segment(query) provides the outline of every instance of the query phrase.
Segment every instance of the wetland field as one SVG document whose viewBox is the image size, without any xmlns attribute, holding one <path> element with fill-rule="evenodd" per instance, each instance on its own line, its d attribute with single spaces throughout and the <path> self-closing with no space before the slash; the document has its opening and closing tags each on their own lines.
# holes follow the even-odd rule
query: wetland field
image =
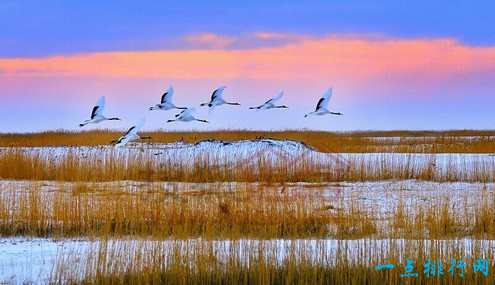
<svg viewBox="0 0 495 285">
<path fill-rule="evenodd" d="M 81 284 L 369 284 L 494 284 L 495 255 L 495 137 L 493 131 L 405 131 L 336 133 L 305 131 L 264 132 L 237 130 L 209 132 L 148 132 L 153 139 L 116 148 L 108 143 L 118 134 L 109 130 L 73 132 L 62 131 L 24 134 L 0 134 L 0 284 L 36 283 Z"/>
</svg>

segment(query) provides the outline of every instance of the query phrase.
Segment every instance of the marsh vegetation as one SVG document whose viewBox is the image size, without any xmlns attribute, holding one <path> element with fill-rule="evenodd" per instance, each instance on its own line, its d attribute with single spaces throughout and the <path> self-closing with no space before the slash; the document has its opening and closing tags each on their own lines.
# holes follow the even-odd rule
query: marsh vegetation
<svg viewBox="0 0 495 285">
<path fill-rule="evenodd" d="M 84 140 L 86 133 L 57 132 L 48 134 L 0 135 L 0 178 L 0 233 L 3 243 L 15 247 L 11 239 L 39 239 L 39 243 L 64 243 L 64 250 L 58 250 L 44 281 L 53 283 L 112 284 L 180 283 L 309 284 L 441 284 L 492 284 L 495 241 L 495 162 L 490 154 L 492 137 L 487 133 L 459 132 L 410 137 L 411 133 L 374 133 L 349 133 L 343 134 L 292 132 L 269 133 L 270 137 L 298 139 L 319 152 L 298 148 L 282 155 L 277 151 L 260 152 L 255 155 L 232 153 L 226 156 L 203 151 L 172 154 L 180 148 L 166 148 L 167 140 L 180 140 L 179 134 L 188 139 L 189 134 L 152 133 L 154 142 L 132 144 L 119 152 L 101 143 L 114 135 L 107 132 L 98 132 Z M 206 137 L 234 141 L 252 137 L 256 132 L 196 133 L 196 141 Z M 443 262 L 443 275 L 432 277 L 423 272 L 428 259 Z M 447 272 L 453 259 L 465 261 L 464 276 Z M 487 276 L 473 270 L 473 261 L 485 258 L 489 264 Z M 413 260 L 417 277 L 400 277 L 405 273 L 406 259 Z M 394 264 L 396 268 L 376 270 L 377 265 Z M 17 279 L 4 276 L 5 280 L 26 281 Z M 179 163 L 187 153 L 187 163 Z"/>
</svg>

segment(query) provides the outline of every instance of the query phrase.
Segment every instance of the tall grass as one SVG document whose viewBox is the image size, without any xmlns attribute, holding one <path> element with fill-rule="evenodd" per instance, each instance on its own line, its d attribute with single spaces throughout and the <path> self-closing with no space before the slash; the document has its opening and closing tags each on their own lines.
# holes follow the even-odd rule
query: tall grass
<svg viewBox="0 0 495 285">
<path fill-rule="evenodd" d="M 350 153 L 330 156 L 327 160 L 304 154 L 283 161 L 260 155 L 251 160 L 228 160 L 205 153 L 193 154 L 185 159 L 157 153 L 156 145 L 144 143 L 121 151 L 102 145 L 119 136 L 117 132 L 105 130 L 74 133 L 65 131 L 36 134 L 1 134 L 0 165 L 0 236 L 31 236 L 55 238 L 84 237 L 94 241 L 89 248 L 80 248 L 60 256 L 50 278 L 51 283 L 109 284 L 190 283 L 261 284 L 299 283 L 304 284 L 493 284 L 495 193 L 493 185 L 476 183 L 485 189 L 470 197 L 469 193 L 449 195 L 406 193 L 407 189 L 391 189 L 385 195 L 399 198 L 391 204 L 375 204 L 365 200 L 362 195 L 328 196 L 329 181 L 341 194 L 351 182 L 405 179 L 445 182 L 457 181 L 494 182 L 495 162 L 488 155 L 470 156 L 449 155 L 443 157 L 438 153 L 492 153 L 495 149 L 490 131 L 410 132 L 406 131 L 337 133 L 291 131 L 277 132 L 235 131 L 171 133 L 151 132 L 155 142 L 196 141 L 210 138 L 225 140 L 254 139 L 259 136 L 300 140 L 320 151 Z M 427 278 L 423 271 L 427 260 L 442 260 L 444 276 Z M 468 263 L 462 278 L 447 271 L 453 258 Z M 472 262 L 481 258 L 489 260 L 489 275 L 474 274 Z M 406 258 L 413 260 L 417 278 L 402 279 Z M 73 147 L 27 149 L 21 146 L 44 146 L 49 145 L 91 145 L 90 150 Z M 375 265 L 393 263 L 396 268 L 377 270 Z M 367 155 L 362 153 L 378 151 L 393 154 Z M 421 195 L 413 202 L 409 201 L 414 194 Z"/>
<path fill-rule="evenodd" d="M 127 187 L 114 183 L 64 183 L 56 184 L 11 182 L 0 187 L 0 235 L 8 236 L 69 237 L 87 236 L 94 237 L 115 237 L 130 236 L 164 238 L 183 238 L 200 237 L 208 239 L 223 238 L 335 238 L 339 239 L 374 238 L 395 238 L 428 239 L 458 238 L 495 239 L 494 207 L 495 201 L 495 191 L 491 189 L 477 191 L 476 197 L 469 197 L 467 193 L 460 197 L 442 196 L 430 197 L 423 195 L 414 198 L 414 202 L 405 203 L 402 196 L 389 200 L 390 208 L 386 211 L 370 206 L 366 199 L 356 199 L 361 195 L 350 195 L 344 200 L 339 196 L 329 196 L 324 187 L 312 184 L 302 186 L 285 184 L 268 186 L 260 183 L 242 183 L 231 185 L 227 183 L 184 184 L 181 189 L 174 190 L 177 184 L 165 189 L 158 183 L 153 184 L 132 182 Z M 392 189 L 384 191 L 388 196 L 402 193 L 400 189 Z"/>
<path fill-rule="evenodd" d="M 484 275 L 480 272 L 474 273 L 473 261 L 482 258 L 493 260 L 493 249 L 486 243 L 474 241 L 469 247 L 454 241 L 438 242 L 434 241 L 392 240 L 375 241 L 371 240 L 341 241 L 292 240 L 288 241 L 215 241 L 193 240 L 169 241 L 165 242 L 145 240 L 105 240 L 91 245 L 83 252 L 73 252 L 59 257 L 57 265 L 51 276 L 52 282 L 61 283 L 102 284 L 220 284 L 343 284 L 493 284 L 493 274 Z M 443 275 L 427 277 L 424 266 L 429 260 L 442 262 Z M 458 275 L 462 272 L 457 267 L 453 275 L 449 271 L 452 259 L 463 260 L 465 265 L 463 277 Z M 412 273 L 417 273 L 418 277 L 401 277 L 405 272 L 406 258 L 414 261 Z M 377 270 L 375 265 L 394 264 L 395 268 Z"/>
<path fill-rule="evenodd" d="M 404 130 L 392 131 L 365 131 L 343 132 L 330 132 L 302 130 L 268 131 L 244 130 L 220 130 L 216 131 L 188 131 L 182 132 L 158 131 L 144 132 L 143 135 L 149 135 L 153 138 L 152 142 L 163 143 L 170 143 L 180 141 L 191 143 L 208 139 L 235 141 L 260 138 L 288 139 L 301 141 L 322 152 L 368 153 L 379 152 L 424 153 L 495 153 L 495 139 L 493 130 L 461 130 L 439 131 L 408 131 Z M 105 145 L 121 136 L 126 130 L 119 131 L 111 130 L 97 130 L 76 132 L 60 130 L 37 133 L 14 134 L 0 134 L 0 146 L 7 147 L 64 146 L 88 146 Z"/>
<path fill-rule="evenodd" d="M 86 237 L 94 241 L 87 247 L 77 247 L 72 251 L 59 255 L 50 279 L 53 283 L 110 284 L 179 283 L 243 283 L 376 284 L 390 283 L 435 284 L 473 283 L 486 284 L 493 282 L 492 262 L 489 266 L 489 275 L 474 274 L 472 261 L 482 258 L 493 261 L 495 257 L 493 252 L 495 235 L 494 215 L 495 193 L 493 186 L 480 190 L 476 196 L 464 195 L 451 200 L 450 195 L 437 195 L 424 201 L 425 194 L 412 203 L 401 196 L 403 189 L 390 188 L 391 195 L 399 193 L 399 201 L 390 203 L 389 213 L 351 195 L 343 201 L 339 196 L 329 197 L 324 191 L 326 184 L 200 183 L 164 183 L 123 182 L 99 183 L 78 182 L 71 183 L 13 181 L 2 183 L 0 189 L 0 236 L 17 235 L 57 238 Z M 427 278 L 422 267 L 429 260 L 442 260 L 444 276 Z M 464 269 L 464 277 L 447 273 L 451 259 L 463 260 L 469 267 Z M 420 277 L 402 279 L 406 257 L 414 261 L 414 270 Z M 377 270 L 374 266 L 393 263 L 396 268 Z M 337 191 L 347 191 L 344 186 Z"/>
<path fill-rule="evenodd" d="M 80 148 L 48 149 L 5 148 L 0 153 L 0 178 L 5 179 L 72 181 L 107 181 L 124 180 L 147 181 L 179 181 L 202 182 L 229 181 L 263 181 L 268 183 L 286 181 L 336 181 L 343 171 L 344 163 L 338 156 L 322 161 L 310 156 L 300 155 L 291 161 L 273 160 L 262 155 L 253 158 L 249 161 L 242 159 L 237 159 L 234 153 L 231 158 L 224 158 L 219 155 L 200 152 L 191 154 L 173 153 L 163 154 L 157 154 L 158 150 L 154 148 L 144 148 L 120 151 L 112 148 L 100 148 L 96 147 L 84 152 Z"/>
<path fill-rule="evenodd" d="M 305 200 L 292 194 L 280 195 L 277 190 L 259 190 L 248 184 L 244 190 L 233 193 L 224 191 L 221 185 L 207 190 L 201 190 L 185 193 L 170 193 L 158 188 L 141 189 L 133 191 L 125 191 L 118 188 L 101 188 L 91 184 L 76 183 L 46 192 L 42 185 L 33 185 L 22 191 L 13 187 L 2 188 L 0 194 L 0 235 L 16 235 L 51 237 L 92 236 L 98 237 L 113 236 L 153 236 L 158 238 L 171 237 L 181 238 L 200 236 L 207 238 L 227 237 L 231 238 L 248 237 L 286 238 L 293 237 L 325 237 L 328 233 L 327 225 L 333 221 L 329 212 L 322 211 L 323 201 L 308 196 Z"/>
<path fill-rule="evenodd" d="M 160 149 L 155 146 L 131 148 L 120 151 L 110 147 L 93 147 L 85 149 L 75 147 L 65 148 L 41 148 L 37 149 L 15 148 L 3 148 L 0 153 L 0 178 L 5 179 L 70 181 L 90 181 L 94 182 L 124 180 L 145 181 L 166 181 L 207 182 L 228 181 L 249 182 L 262 181 L 268 183 L 295 182 L 364 181 L 373 181 L 395 179 L 414 179 L 432 181 L 455 181 L 488 182 L 495 181 L 495 158 L 487 155 L 431 154 L 317 154 L 304 152 L 276 157 L 270 157 L 263 153 L 248 158 L 235 154 L 228 154 L 227 157 L 215 153 L 199 152 L 184 153 L 171 151 L 161 154 Z"/>
</svg>

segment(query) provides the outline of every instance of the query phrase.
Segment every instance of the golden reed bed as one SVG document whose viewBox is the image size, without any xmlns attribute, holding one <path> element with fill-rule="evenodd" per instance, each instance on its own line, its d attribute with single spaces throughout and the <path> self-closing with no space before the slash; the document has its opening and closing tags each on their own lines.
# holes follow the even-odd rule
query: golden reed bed
<svg viewBox="0 0 495 285">
<path fill-rule="evenodd" d="M 322 152 L 355 152 L 359 153 L 386 152 L 419 153 L 495 153 L 495 130 L 461 130 L 439 131 L 408 131 L 404 130 L 392 131 L 365 131 L 343 132 L 330 132 L 303 130 L 269 131 L 241 130 L 219 130 L 210 132 L 198 131 L 170 132 L 158 131 L 142 132 L 142 135 L 151 135 L 152 142 L 165 143 L 177 142 L 181 140 L 190 143 L 208 139 L 237 141 L 246 139 L 267 138 L 297 140 L 305 143 Z M 109 144 L 112 140 L 119 138 L 126 131 L 98 130 L 77 132 L 61 130 L 36 133 L 16 134 L 0 134 L 0 145 L 5 147 L 14 146 L 58 146 L 62 145 L 75 146 L 85 145 L 89 146 Z"/>
</svg>

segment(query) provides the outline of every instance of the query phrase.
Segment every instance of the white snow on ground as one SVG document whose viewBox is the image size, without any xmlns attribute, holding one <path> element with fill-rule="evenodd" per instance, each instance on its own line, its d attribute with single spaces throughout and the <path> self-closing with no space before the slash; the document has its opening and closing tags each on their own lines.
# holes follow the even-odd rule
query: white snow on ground
<svg viewBox="0 0 495 285">
<path fill-rule="evenodd" d="M 309 183 L 304 182 L 284 183 L 277 183 L 272 186 L 265 186 L 263 182 L 248 183 L 244 182 L 217 182 L 211 183 L 118 181 L 104 182 L 87 182 L 90 187 L 96 191 L 118 190 L 123 193 L 136 194 L 144 193 L 149 190 L 162 191 L 170 195 L 171 199 L 179 199 L 181 194 L 204 193 L 212 192 L 219 196 L 223 193 L 234 194 L 238 191 L 270 191 L 266 194 L 285 196 L 291 199 L 312 199 L 334 207 L 338 209 L 346 210 L 352 205 L 353 207 L 372 212 L 383 218 L 389 218 L 391 214 L 401 203 L 401 207 L 410 209 L 410 214 L 416 214 L 418 210 L 434 205 L 442 205 L 446 203 L 454 210 L 459 211 L 459 215 L 464 214 L 474 207 L 476 201 L 483 197 L 489 198 L 495 195 L 495 183 L 469 182 L 441 182 L 410 180 L 387 180 L 385 181 Z M 12 180 L 0 180 L 0 198 L 4 198 L 4 201 L 12 201 L 8 197 L 23 192 L 27 193 L 33 189 L 40 189 L 42 200 L 50 195 L 61 194 L 72 195 L 72 188 L 79 186 L 84 182 L 75 182 Z"/>
<path fill-rule="evenodd" d="M 403 172 L 416 173 L 421 169 L 430 168 L 434 176 L 441 180 L 451 178 L 455 180 L 468 181 L 479 181 L 479 179 L 484 179 L 490 181 L 494 181 L 495 167 L 495 156 L 487 154 L 419 154 L 397 153 L 347 153 L 339 155 L 343 160 L 348 162 L 352 165 L 365 168 L 374 167 L 374 171 L 390 172 L 390 169 Z"/>
<path fill-rule="evenodd" d="M 144 159 L 149 161 L 156 167 L 190 167 L 200 162 L 215 166 L 233 166 L 237 163 L 244 163 L 256 165 L 261 162 L 268 164 L 284 164 L 289 165 L 299 162 L 303 159 L 309 159 L 332 165 L 341 162 L 339 154 L 325 154 L 317 152 L 300 141 L 265 139 L 259 140 L 247 140 L 235 142 L 210 140 L 202 141 L 195 144 L 189 144 L 182 142 L 163 144 L 129 144 L 121 148 L 116 148 L 110 145 L 102 146 L 65 146 L 43 147 L 6 147 L 0 148 L 0 154 L 8 149 L 49 161 L 57 162 L 70 158 L 78 157 L 88 161 L 104 163 L 110 157 L 126 163 L 136 159 Z"/>
<path fill-rule="evenodd" d="M 115 262 L 119 264 L 118 260 L 128 260 L 134 262 L 139 259 L 152 261 L 154 256 L 164 256 L 166 264 L 176 262 L 170 258 L 179 252 L 181 262 L 194 268 L 194 258 L 197 254 L 212 255 L 211 262 L 225 264 L 230 257 L 245 265 L 258 258 L 260 254 L 281 264 L 292 257 L 296 262 L 305 261 L 316 264 L 332 266 L 346 259 L 351 264 L 363 264 L 369 266 L 375 266 L 390 262 L 390 255 L 395 255 L 401 263 L 412 254 L 416 255 L 421 251 L 428 256 L 430 252 L 437 251 L 444 252 L 447 248 L 454 249 L 458 256 L 441 255 L 442 262 L 447 265 L 453 259 L 463 259 L 471 267 L 474 260 L 487 258 L 487 251 L 495 247 L 495 241 L 465 239 L 457 240 L 423 240 L 377 239 L 337 240 L 332 239 L 260 240 L 243 239 L 239 240 L 207 240 L 197 239 L 175 240 L 149 240 L 117 239 L 105 241 L 75 240 L 66 239 L 59 240 L 34 238 L 0 238 L 0 283 L 19 284 L 26 282 L 43 285 L 53 277 L 58 263 L 63 263 L 69 267 L 58 269 L 59 273 L 67 274 L 78 279 L 94 274 L 88 264 L 95 264 L 105 259 L 110 268 L 123 268 L 111 265 Z M 428 260 L 415 260 L 415 266 L 419 267 Z M 381 263 L 370 265 L 370 260 Z M 101 256 L 102 250 L 106 254 L 106 258 Z M 396 263 L 396 267 L 403 266 Z"/>
<path fill-rule="evenodd" d="M 192 168 L 205 165 L 232 168 L 240 166 L 252 166 L 256 167 L 260 165 L 269 166 L 293 167 L 304 162 L 320 166 L 323 172 L 344 171 L 350 167 L 362 173 L 390 173 L 390 169 L 394 169 L 399 173 L 407 173 L 411 178 L 428 168 L 435 180 L 480 181 L 495 181 L 495 156 L 487 154 L 445 154 L 391 153 L 319 153 L 301 142 L 288 140 L 261 139 L 263 140 L 247 140 L 235 142 L 209 140 L 191 144 L 181 142 L 166 144 L 129 144 L 122 148 L 116 148 L 112 146 L 74 146 L 0 148 L 0 155 L 8 150 L 31 155 L 54 164 L 66 162 L 74 163 L 73 158 L 79 158 L 79 163 L 105 164 L 109 157 L 118 162 L 128 163 L 139 160 L 147 163 L 155 169 L 166 171 L 176 169 Z"/>
<path fill-rule="evenodd" d="M 44 284 L 48 283 L 50 274 L 56 263 L 59 252 L 65 252 L 68 248 L 81 247 L 85 242 L 70 240 L 64 240 L 56 241 L 48 239 L 32 238 L 19 237 L 11 238 L 0 238 L 0 284 L 27 284 L 31 283 L 38 284 Z"/>
<path fill-rule="evenodd" d="M 121 148 L 116 148 L 110 145 L 102 146 L 65 146 L 43 147 L 26 147 L 10 148 L 15 149 L 24 153 L 49 158 L 62 158 L 72 155 L 79 156 L 85 158 L 94 158 L 104 160 L 107 156 L 111 156 L 129 158 L 141 155 L 149 156 L 154 155 L 159 160 L 174 158 L 175 162 L 188 163 L 192 162 L 189 158 L 201 155 L 217 159 L 222 162 L 233 158 L 242 159 L 248 159 L 256 154 L 281 155 L 285 160 L 286 156 L 292 156 L 316 153 L 314 150 L 303 143 L 297 141 L 283 140 L 264 139 L 262 140 L 247 140 L 235 142 L 210 140 L 202 141 L 195 144 L 188 144 L 183 142 L 179 142 L 166 144 L 129 144 Z M 3 146 L 0 150 L 10 149 Z"/>
<path fill-rule="evenodd" d="M 150 160 L 154 165 L 173 167 L 180 165 L 193 166 L 198 161 L 231 168 L 236 163 L 251 163 L 255 165 L 261 161 L 273 163 L 297 164 L 304 157 L 324 164 L 328 167 L 345 167 L 346 163 L 368 167 L 372 166 L 378 171 L 389 169 L 414 172 L 421 167 L 428 166 L 437 178 L 456 174 L 457 180 L 471 182 L 438 182 L 411 180 L 396 180 L 365 182 L 331 182 L 315 185 L 307 183 L 288 183 L 268 187 L 283 195 L 291 195 L 296 199 L 313 198 L 322 200 L 325 205 L 333 206 L 328 211 L 350 210 L 351 205 L 362 211 L 371 211 L 379 218 L 388 219 L 401 202 L 413 214 L 429 205 L 439 205 L 446 203 L 461 215 L 468 213 L 473 206 L 475 198 L 494 194 L 495 157 L 484 154 L 416 154 L 383 153 L 363 154 L 333 154 L 319 153 L 297 141 L 260 140 L 235 142 L 203 141 L 196 144 L 175 143 L 171 144 L 132 144 L 120 149 L 109 146 L 85 147 L 67 147 L 9 148 L 44 159 L 56 162 L 75 156 L 96 163 L 105 163 L 106 158 L 111 157 L 128 161 L 138 158 Z M 257 252 L 260 246 L 276 252 L 280 262 L 296 249 L 306 253 L 316 262 L 331 264 L 344 255 L 351 261 L 365 261 L 363 256 L 369 258 L 361 249 L 375 249 L 386 257 L 390 245 L 394 244 L 394 250 L 402 251 L 406 248 L 420 248 L 423 244 L 426 251 L 433 246 L 456 246 L 465 256 L 445 256 L 445 263 L 455 258 L 477 259 L 484 258 L 488 251 L 494 252 L 495 241 L 465 239 L 445 241 L 439 240 L 401 240 L 379 239 L 335 240 L 331 239 L 309 240 L 271 240 L 207 241 L 207 246 L 214 247 L 220 261 L 230 254 L 249 262 L 248 252 Z M 60 239 L 60 240 L 18 237 L 12 238 L 0 238 L 0 283 L 21 283 L 26 281 L 41 284 L 45 283 L 59 262 L 74 257 L 74 253 L 81 254 L 81 258 L 72 260 L 77 275 L 84 276 L 88 255 L 99 248 L 100 241 Z M 124 191 L 135 192 L 150 189 L 161 189 L 165 192 L 177 194 L 198 191 L 234 192 L 238 189 L 246 189 L 248 185 L 239 182 L 203 183 L 116 181 L 91 184 L 103 188 L 114 187 Z M 76 184 L 68 182 L 0 180 L 0 198 L 18 191 L 29 191 L 33 185 L 42 189 L 47 196 L 64 188 L 67 192 Z M 138 241 L 130 239 L 126 240 L 111 241 L 111 246 L 116 249 L 120 247 L 152 249 L 159 243 L 161 250 L 169 251 L 178 246 L 184 249 L 205 246 L 202 240 Z M 490 183 L 475 182 L 484 176 Z M 260 182 L 249 185 L 255 190 Z M 136 251 L 130 250 L 129 261 Z M 471 256 L 474 251 L 483 256 Z M 7 148 L 0 148 L 1 155 Z M 478 252 L 472 249 L 477 246 Z"/>
<path fill-rule="evenodd" d="M 213 193 L 220 198 L 222 194 L 233 195 L 237 192 L 256 191 L 266 191 L 267 195 L 277 195 L 284 196 L 290 200 L 310 199 L 330 208 L 331 213 L 336 213 L 341 210 L 347 213 L 353 210 L 365 211 L 373 214 L 375 218 L 386 220 L 392 217 L 398 208 L 406 210 L 404 214 L 414 216 L 423 210 L 446 205 L 460 217 L 472 214 L 475 206 L 479 207 L 480 198 L 486 197 L 489 202 L 495 194 L 495 183 L 469 182 L 441 182 L 410 180 L 389 180 L 385 181 L 309 183 L 299 182 L 281 184 L 277 183 L 272 186 L 266 186 L 261 182 L 250 183 L 238 182 L 195 183 L 189 182 L 148 182 L 134 181 L 88 182 L 88 186 L 96 192 L 114 190 L 124 193 L 135 194 L 141 194 L 150 191 L 163 191 L 170 200 L 181 199 L 181 193 L 187 200 L 188 194 L 197 193 Z M 83 182 L 35 181 L 0 180 L 0 200 L 9 203 L 16 203 L 15 207 L 20 207 L 21 199 L 10 199 L 20 193 L 28 193 L 34 189 L 41 189 L 41 201 L 53 201 L 52 195 L 73 195 L 72 190 Z"/>
<path fill-rule="evenodd" d="M 280 263 L 286 258 L 300 258 L 301 254 L 306 254 L 315 263 L 331 264 L 344 258 L 351 262 L 365 262 L 371 252 L 378 255 L 372 259 L 388 262 L 387 253 L 393 243 L 394 253 L 402 257 L 406 248 L 423 248 L 427 253 L 431 247 L 455 247 L 463 256 L 445 256 L 445 263 L 453 259 L 475 259 L 484 258 L 495 249 L 495 241 L 466 239 L 444 241 L 438 240 L 367 239 L 349 240 L 322 239 L 272 240 L 205 241 L 200 239 L 155 241 L 126 239 L 110 241 L 107 247 L 123 254 L 119 249 L 125 248 L 125 256 L 118 256 L 132 261 L 139 250 L 148 254 L 161 250 L 166 255 L 179 247 L 184 255 L 189 249 L 207 253 L 214 252 L 220 263 L 225 257 L 233 255 L 244 262 L 250 261 L 249 253 L 258 253 L 261 246 L 266 254 L 274 254 Z M 365 211 L 375 214 L 377 218 L 388 219 L 401 202 L 411 215 L 423 207 L 439 205 L 446 202 L 455 211 L 459 211 L 459 215 L 469 213 L 478 197 L 495 194 L 495 183 L 468 183 L 464 182 L 446 183 L 410 180 L 392 180 L 388 181 L 366 182 L 298 183 L 285 183 L 281 185 L 265 186 L 262 191 L 271 191 L 279 195 L 287 195 L 293 199 L 321 199 L 325 205 L 334 206 L 328 211 L 349 211 L 351 206 L 360 211 Z M 29 281 L 40 284 L 45 283 L 60 262 L 74 266 L 64 269 L 82 276 L 89 274 L 85 266 L 94 262 L 92 254 L 97 253 L 100 247 L 100 241 L 62 239 L 58 240 L 35 238 L 14 237 L 16 238 L 0 238 L 0 281 L 18 283 Z M 177 200 L 183 194 L 200 191 L 230 192 L 249 188 L 257 189 L 261 183 L 239 183 L 233 182 L 211 183 L 149 182 L 123 181 L 93 183 L 94 186 L 104 188 L 113 187 L 133 193 L 154 189 L 161 189 L 165 192 L 174 193 Z M 58 189 L 69 189 L 78 183 L 50 181 L 4 181 L 0 182 L 0 195 L 10 195 L 17 191 L 29 191 L 31 184 L 41 188 L 46 195 L 51 195 Z M 482 256 L 473 256 L 473 252 L 476 252 Z M 298 255 L 290 257 L 295 251 Z M 478 251 L 472 249 L 476 246 Z"/>
</svg>

